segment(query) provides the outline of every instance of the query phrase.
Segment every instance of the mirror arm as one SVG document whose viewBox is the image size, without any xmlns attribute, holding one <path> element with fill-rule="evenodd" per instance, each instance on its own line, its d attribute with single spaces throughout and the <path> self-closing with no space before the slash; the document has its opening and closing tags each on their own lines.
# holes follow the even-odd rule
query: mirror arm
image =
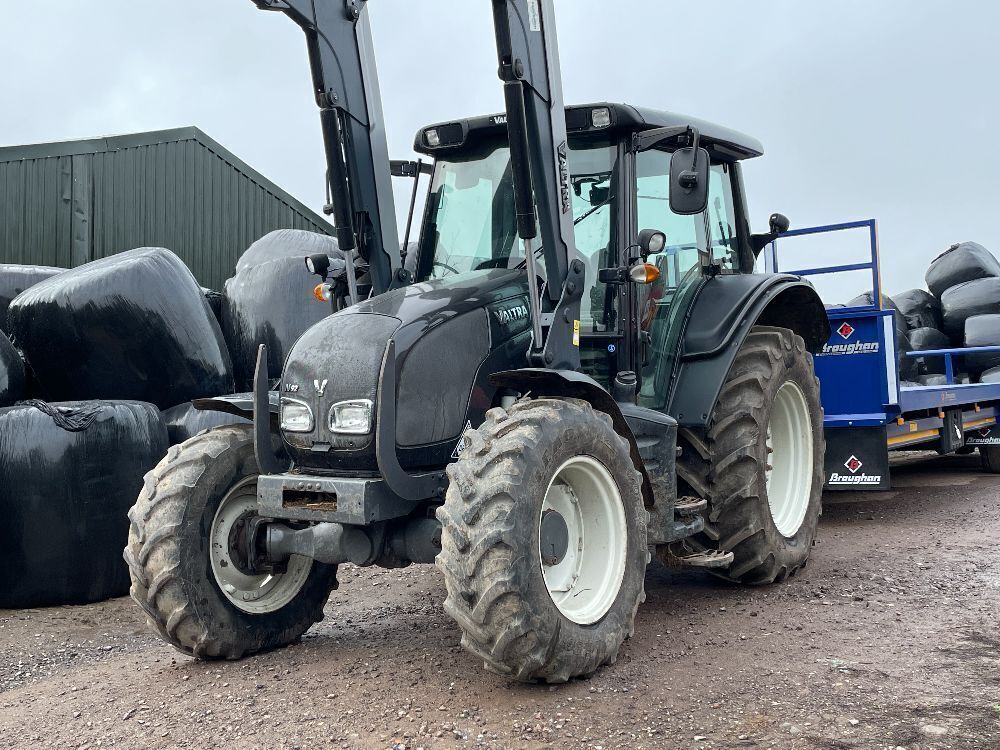
<svg viewBox="0 0 1000 750">
<path fill-rule="evenodd" d="M 647 150 L 655 146 L 661 142 L 689 132 L 696 129 L 687 125 L 673 126 L 654 128 L 649 130 L 633 133 L 631 143 L 631 148 L 632 152 L 636 153 Z"/>
<path fill-rule="evenodd" d="M 752 250 L 755 258 L 758 257 L 765 247 L 778 238 L 779 233 L 770 233 L 752 234 L 750 238 Z"/>
</svg>

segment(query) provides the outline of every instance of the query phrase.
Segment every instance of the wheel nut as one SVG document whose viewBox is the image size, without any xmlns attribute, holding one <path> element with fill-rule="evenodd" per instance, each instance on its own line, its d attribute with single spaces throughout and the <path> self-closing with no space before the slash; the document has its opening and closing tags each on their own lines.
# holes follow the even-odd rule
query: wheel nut
<svg viewBox="0 0 1000 750">
<path fill-rule="evenodd" d="M 223 588 L 229 595 L 235 594 L 236 590 L 235 586 L 231 584 L 225 584 Z"/>
</svg>

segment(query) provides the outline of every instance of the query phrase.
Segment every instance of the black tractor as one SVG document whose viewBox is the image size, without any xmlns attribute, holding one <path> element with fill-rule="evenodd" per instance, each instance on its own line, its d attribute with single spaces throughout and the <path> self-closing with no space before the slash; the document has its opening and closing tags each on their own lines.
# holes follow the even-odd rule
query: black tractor
<svg viewBox="0 0 1000 750">
<path fill-rule="evenodd" d="M 698 566 L 728 580 L 752 584 L 778 582 L 804 566 L 817 530 L 823 480 L 823 418 L 811 354 L 829 337 L 827 316 L 814 288 L 797 276 L 753 273 L 756 255 L 789 225 L 774 214 L 767 233 L 751 235 L 740 163 L 763 153 L 757 140 L 703 121 L 622 104 L 563 105 L 551 0 L 492 0 L 506 112 L 433 125 L 419 130 L 414 148 L 434 164 L 418 240 L 404 260 L 398 251 L 388 186 L 390 173 L 420 174 L 424 167 L 388 163 L 364 4 L 350 0 L 254 0 L 289 15 L 306 30 L 327 145 L 332 207 L 343 257 L 326 286 L 337 311 L 305 333 L 290 351 L 275 391 L 266 376 L 266 351 L 259 356 L 254 394 L 203 401 L 201 407 L 254 416 L 254 425 L 216 428 L 175 447 L 150 475 L 131 513 L 128 560 L 134 597 L 167 642 L 196 657 L 232 659 L 292 642 L 321 618 L 341 563 L 393 567 L 436 562 L 447 584 L 446 610 L 462 630 L 462 645 L 490 668 L 520 680 L 564 681 L 614 661 L 644 597 L 644 574 L 653 552 L 668 564 Z M 310 269 L 329 276 L 327 259 L 311 258 Z"/>
</svg>

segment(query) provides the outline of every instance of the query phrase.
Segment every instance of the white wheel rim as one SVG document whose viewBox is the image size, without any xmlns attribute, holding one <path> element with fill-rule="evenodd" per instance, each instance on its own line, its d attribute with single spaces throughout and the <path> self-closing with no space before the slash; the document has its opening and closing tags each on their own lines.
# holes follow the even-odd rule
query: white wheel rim
<svg viewBox="0 0 1000 750">
<path fill-rule="evenodd" d="M 798 532 L 806 515 L 811 497 L 813 468 L 813 441 L 810 411 L 803 393 L 796 383 L 787 380 L 779 389 L 772 406 L 767 431 L 766 442 L 767 446 L 766 491 L 769 508 L 776 528 L 784 537 L 791 538 Z"/>
<path fill-rule="evenodd" d="M 539 552 L 543 575 L 550 597 L 563 616 L 578 625 L 592 625 L 605 616 L 618 596 L 625 574 L 627 545 L 626 517 L 620 493 L 614 479 L 603 464 L 590 456 L 577 456 L 563 463 L 555 472 L 544 497 L 539 522 Z M 555 511 L 562 516 L 568 531 L 568 544 L 565 555 L 556 564 L 546 565 L 542 555 L 541 522 L 545 511 Z"/>
<path fill-rule="evenodd" d="M 235 523 L 242 518 L 257 511 L 256 479 L 252 477 L 244 480 L 230 490 L 220 504 L 212 523 L 209 552 L 212 572 L 223 595 L 238 609 L 251 614 L 266 614 L 279 610 L 290 602 L 299 592 L 305 583 L 312 568 L 313 560 L 304 556 L 293 555 L 288 559 L 286 572 L 278 575 L 265 574 L 248 575 L 239 570 L 232 558 L 229 547 L 230 536 Z"/>
</svg>

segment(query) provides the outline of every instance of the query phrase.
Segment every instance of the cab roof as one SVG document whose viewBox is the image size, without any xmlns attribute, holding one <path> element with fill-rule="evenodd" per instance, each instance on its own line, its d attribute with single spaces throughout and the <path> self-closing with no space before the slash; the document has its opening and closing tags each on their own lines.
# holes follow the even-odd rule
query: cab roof
<svg viewBox="0 0 1000 750">
<path fill-rule="evenodd" d="M 756 157 L 763 154 L 763 147 L 759 140 L 734 130 L 709 122 L 680 114 L 619 103 L 600 102 L 591 104 L 567 106 L 566 110 L 567 130 L 570 135 L 598 137 L 609 134 L 619 136 L 624 132 L 638 132 L 655 128 L 691 125 L 698 128 L 704 145 L 716 159 L 732 161 Z M 506 114 L 500 113 L 435 124 L 421 129 L 416 135 L 414 148 L 417 152 L 437 157 L 463 149 L 482 139 L 506 134 Z M 608 110 L 608 124 L 594 124 L 594 111 Z M 427 134 L 435 131 L 438 145 L 432 145 Z"/>
</svg>

